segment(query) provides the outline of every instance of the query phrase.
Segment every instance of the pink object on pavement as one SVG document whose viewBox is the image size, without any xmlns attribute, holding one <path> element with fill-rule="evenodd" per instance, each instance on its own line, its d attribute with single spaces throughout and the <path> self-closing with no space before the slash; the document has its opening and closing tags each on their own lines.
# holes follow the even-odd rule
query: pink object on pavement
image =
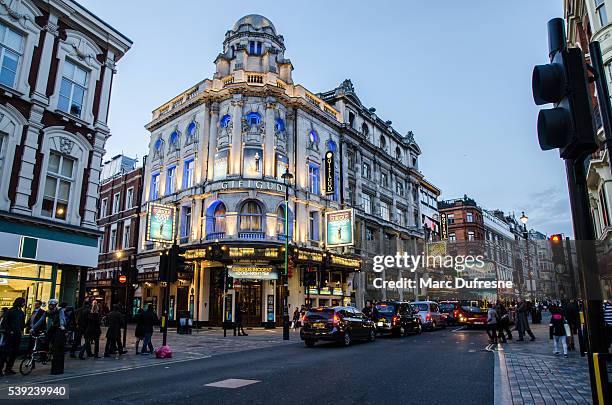
<svg viewBox="0 0 612 405">
<path fill-rule="evenodd" d="M 171 358 L 172 356 L 172 352 L 169 346 L 165 345 L 167 346 L 162 346 L 156 349 L 155 352 L 156 358 Z"/>
</svg>

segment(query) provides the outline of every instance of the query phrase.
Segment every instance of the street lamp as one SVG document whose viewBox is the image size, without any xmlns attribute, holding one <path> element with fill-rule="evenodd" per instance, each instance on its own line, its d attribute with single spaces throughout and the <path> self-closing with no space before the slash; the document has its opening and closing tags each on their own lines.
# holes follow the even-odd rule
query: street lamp
<svg viewBox="0 0 612 405">
<path fill-rule="evenodd" d="M 293 176 L 288 170 L 288 165 L 285 172 L 282 177 L 285 187 L 285 260 L 285 264 L 283 284 L 284 291 L 283 302 L 283 340 L 289 340 L 289 322 L 288 299 L 288 261 L 289 239 L 289 186 Z"/>
<path fill-rule="evenodd" d="M 532 273 L 531 268 L 530 257 L 528 237 L 528 231 L 526 225 L 529 219 L 527 215 L 522 210 L 522 214 L 519 219 L 523 225 L 524 229 L 523 230 L 523 235 L 525 240 L 526 254 L 527 264 L 529 283 L 530 283 L 529 290 L 530 296 L 533 301 L 534 295 L 533 288 Z"/>
</svg>

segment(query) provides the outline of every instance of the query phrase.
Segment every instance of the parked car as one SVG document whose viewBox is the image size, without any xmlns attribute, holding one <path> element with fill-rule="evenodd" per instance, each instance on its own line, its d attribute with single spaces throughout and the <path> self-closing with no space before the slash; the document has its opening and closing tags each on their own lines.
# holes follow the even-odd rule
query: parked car
<svg viewBox="0 0 612 405">
<path fill-rule="evenodd" d="M 411 303 L 412 307 L 416 310 L 418 309 L 418 315 L 421 319 L 421 323 L 424 329 L 433 330 L 439 327 L 446 327 L 446 317 L 440 313 L 439 307 L 437 303 L 433 301 L 416 301 Z"/>
<path fill-rule="evenodd" d="M 441 313 L 445 314 L 446 318 L 446 325 L 456 325 L 459 323 L 458 316 L 459 318 L 460 305 L 459 301 L 441 301 L 437 304 L 439 304 L 439 308 Z"/>
<path fill-rule="evenodd" d="M 411 333 L 421 334 L 422 327 L 420 319 L 409 302 L 393 301 L 383 301 L 376 304 L 374 314 L 375 319 L 372 319 L 375 323 L 377 333 L 382 334 L 390 333 L 394 336 L 405 336 Z"/>
<path fill-rule="evenodd" d="M 352 307 L 320 307 L 309 309 L 303 319 L 303 325 L 300 331 L 300 337 L 308 347 L 314 346 L 317 341 L 333 341 L 338 342 L 345 346 L 349 346 L 353 340 L 361 340 L 374 341 L 376 334 L 374 322 L 359 310 Z"/>
<path fill-rule="evenodd" d="M 458 314 L 458 321 L 460 325 L 464 325 L 468 327 L 481 326 L 486 325 L 487 319 L 487 310 L 482 309 L 478 306 L 468 305 L 461 305 Z"/>
</svg>

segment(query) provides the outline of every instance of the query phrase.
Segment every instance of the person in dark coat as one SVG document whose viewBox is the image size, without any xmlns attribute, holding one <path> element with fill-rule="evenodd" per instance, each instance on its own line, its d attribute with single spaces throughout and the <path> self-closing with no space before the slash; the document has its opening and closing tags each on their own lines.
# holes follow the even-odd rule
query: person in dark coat
<svg viewBox="0 0 612 405">
<path fill-rule="evenodd" d="M 496 310 L 500 318 L 498 324 L 500 337 L 505 344 L 505 334 L 507 334 L 507 339 L 512 341 L 512 334 L 510 328 L 510 319 L 508 311 L 502 302 L 499 300 L 496 306 Z"/>
<path fill-rule="evenodd" d="M 25 298 L 19 297 L 14 300 L 13 305 L 6 313 L 3 317 L 2 323 L 2 327 L 4 331 L 4 336 L 6 349 L 6 353 L 0 364 L 0 375 L 2 372 L 3 366 L 5 366 L 4 373 L 8 375 L 16 374 L 16 372 L 12 369 L 18 352 L 22 334 L 25 327 L 25 315 L 22 309 L 25 305 Z"/>
<path fill-rule="evenodd" d="M 30 331 L 33 335 L 36 335 L 44 330 L 44 322 L 46 311 L 42 307 L 42 301 L 36 300 L 34 303 L 34 308 L 30 317 L 28 321 L 28 327 Z"/>
<path fill-rule="evenodd" d="M 88 301 L 84 301 L 84 305 L 74 311 L 74 336 L 70 351 L 70 357 L 74 358 L 77 350 L 81 348 L 81 341 L 84 335 L 86 324 L 86 315 L 90 308 L 90 305 Z"/>
<path fill-rule="evenodd" d="M 0 377 L 4 375 L 3 370 L 4 365 L 6 361 L 7 354 L 6 335 L 6 331 L 3 324 L 3 320 L 4 320 L 7 312 L 10 308 L 4 307 L 0 311 Z"/>
<path fill-rule="evenodd" d="M 241 303 L 237 304 L 236 314 L 236 318 L 235 329 L 236 329 L 238 333 L 236 334 L 239 336 L 248 336 L 248 334 L 244 332 L 243 323 L 243 316 L 245 312 Z"/>
<path fill-rule="evenodd" d="M 530 342 L 536 339 L 530 328 L 528 320 L 528 313 L 530 312 L 529 305 L 525 300 L 520 300 L 518 305 L 517 312 L 517 321 L 516 328 L 518 332 L 519 336 L 518 341 L 524 341 L 524 333 L 528 334 L 530 337 Z"/>
<path fill-rule="evenodd" d="M 551 310 L 551 318 L 549 326 L 550 331 L 549 332 L 550 337 L 553 341 L 553 354 L 559 356 L 559 345 L 562 345 L 564 357 L 568 358 L 567 349 L 567 341 L 565 326 L 565 319 L 562 313 L 562 309 L 554 306 Z"/>
<path fill-rule="evenodd" d="M 119 309 L 119 306 L 115 304 L 112 310 L 106 317 L 106 323 L 108 327 L 106 335 L 106 341 L 104 357 L 110 357 L 112 351 L 112 347 L 115 343 L 119 354 L 125 354 L 122 344 L 121 339 L 121 329 L 125 327 L 124 322 L 124 318 Z"/>
<path fill-rule="evenodd" d="M 140 308 L 134 317 L 134 320 L 136 324 L 135 330 L 136 344 L 136 353 L 138 356 L 139 352 L 139 347 L 140 343 L 144 338 L 144 334 L 142 330 L 142 316 L 144 311 Z"/>
<path fill-rule="evenodd" d="M 63 374 L 64 372 L 65 351 L 66 339 L 67 321 L 64 310 L 67 304 L 63 303 L 58 306 L 58 303 L 56 299 L 49 299 L 49 309 L 46 314 L 47 322 L 47 334 L 49 338 L 50 346 L 53 356 L 51 364 L 51 374 L 56 375 Z"/>
<path fill-rule="evenodd" d="M 568 349 L 571 351 L 575 350 L 575 343 L 573 335 L 578 333 L 579 321 L 579 311 L 578 306 L 575 300 L 571 300 L 564 308 L 564 315 L 567 322 L 570 328 L 571 335 L 568 338 Z"/>
<path fill-rule="evenodd" d="M 86 352 L 88 357 L 99 358 L 99 341 L 101 333 L 101 318 L 99 305 L 95 299 L 92 303 L 90 308 L 81 315 L 84 317 L 84 334 L 85 342 L 80 351 L 79 358 L 84 360 Z M 94 350 L 92 354 L 92 342 L 94 346 Z"/>
<path fill-rule="evenodd" d="M 152 354 L 154 350 L 152 343 L 152 338 L 154 327 L 159 321 L 157 316 L 153 309 L 152 305 L 149 304 L 146 311 L 143 312 L 140 319 L 143 337 L 143 344 L 141 352 L 142 355 Z"/>
</svg>

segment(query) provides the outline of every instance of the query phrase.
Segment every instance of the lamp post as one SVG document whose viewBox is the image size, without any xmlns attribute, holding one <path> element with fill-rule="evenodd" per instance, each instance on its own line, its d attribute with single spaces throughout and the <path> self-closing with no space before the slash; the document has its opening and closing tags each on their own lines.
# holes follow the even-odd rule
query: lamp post
<svg viewBox="0 0 612 405">
<path fill-rule="evenodd" d="M 285 265 L 283 281 L 283 340 L 289 340 L 289 321 L 288 298 L 288 259 L 289 237 L 289 220 L 288 216 L 289 212 L 289 186 L 293 176 L 288 170 L 288 165 L 285 172 L 282 176 L 285 186 Z"/>
<path fill-rule="evenodd" d="M 127 325 L 128 315 L 127 311 L 128 301 L 128 289 L 127 285 L 128 281 L 127 279 L 124 283 L 124 319 L 125 322 L 123 330 L 122 343 L 125 351 L 127 332 Z M 120 268 L 119 262 L 120 262 L 123 256 L 123 252 L 118 250 L 115 254 L 117 259 L 118 267 Z"/>
<path fill-rule="evenodd" d="M 533 290 L 532 273 L 531 268 L 530 257 L 528 237 L 528 231 L 526 225 L 529 219 L 527 215 L 523 211 L 521 216 L 519 219 L 523 225 L 523 235 L 525 240 L 526 254 L 528 274 L 529 284 L 529 291 L 530 297 L 533 302 L 534 295 Z"/>
</svg>

